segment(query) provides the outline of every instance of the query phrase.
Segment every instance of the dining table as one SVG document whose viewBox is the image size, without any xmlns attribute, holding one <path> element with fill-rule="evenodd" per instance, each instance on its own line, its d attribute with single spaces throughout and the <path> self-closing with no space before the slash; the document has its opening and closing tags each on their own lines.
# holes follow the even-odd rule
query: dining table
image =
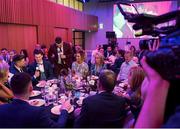
<svg viewBox="0 0 180 129">
<path fill-rule="evenodd" d="M 72 128 L 74 123 L 75 117 L 74 112 L 77 108 L 81 108 L 82 103 L 84 98 L 89 97 L 87 96 L 93 95 L 97 93 L 97 90 L 95 90 L 89 87 L 95 87 L 96 82 L 98 79 L 99 78 L 92 76 L 94 77 L 87 77 L 89 82 L 87 84 L 87 81 L 82 80 L 80 81 L 83 83 L 79 84 L 80 82 L 72 82 L 74 83 L 73 87 L 70 88 L 72 89 L 67 89 L 66 86 L 64 90 L 62 87 L 62 80 L 56 79 L 49 80 L 41 82 L 40 82 L 36 85 L 33 88 L 33 90 L 29 100 L 30 104 L 31 104 L 34 106 L 39 106 L 45 109 L 50 118 L 56 122 L 58 120 L 59 114 L 55 112 L 54 114 L 53 109 L 54 108 L 58 106 L 61 106 L 64 101 L 70 99 L 70 102 L 73 107 L 71 111 L 70 110 L 67 122 L 66 127 L 71 128 Z M 48 87 L 50 91 L 47 93 L 46 94 L 50 94 L 51 90 L 53 86 L 57 87 L 53 90 L 58 94 L 57 98 L 52 101 L 47 103 L 47 99 L 45 94 L 44 95 L 44 90 Z M 38 105 L 32 103 L 35 101 L 39 101 L 43 102 Z M 54 91 L 52 95 L 56 94 L 55 93 Z M 79 85 L 77 88 L 77 84 Z M 93 80 L 95 81 L 92 81 Z"/>
</svg>

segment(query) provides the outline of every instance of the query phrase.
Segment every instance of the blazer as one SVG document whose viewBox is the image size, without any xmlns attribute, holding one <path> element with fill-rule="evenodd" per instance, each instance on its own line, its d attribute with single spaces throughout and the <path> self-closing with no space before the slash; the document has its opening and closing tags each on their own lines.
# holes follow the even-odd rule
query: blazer
<svg viewBox="0 0 180 129">
<path fill-rule="evenodd" d="M 66 110 L 62 110 L 57 123 L 56 123 L 52 120 L 50 118 L 48 114 L 44 109 L 45 108 L 32 106 L 30 104 L 25 101 L 17 99 L 14 99 L 12 103 L 8 104 L 0 105 L 0 128 L 30 128 L 39 127 L 43 128 L 48 127 L 65 127 L 66 122 L 68 117 L 68 113 Z"/>
<path fill-rule="evenodd" d="M 50 62 L 46 60 L 43 60 L 44 71 L 47 81 L 49 79 L 53 79 L 54 77 L 53 73 L 53 69 Z M 39 82 L 37 81 L 40 81 L 40 78 L 35 78 L 33 77 L 35 73 L 36 69 L 36 68 L 38 65 L 36 61 L 35 61 L 29 66 L 28 72 L 32 77 L 32 81 L 34 86 L 35 85 Z"/>
<path fill-rule="evenodd" d="M 125 110 L 126 104 L 125 99 L 116 95 L 112 93 L 104 92 L 101 93 L 93 96 L 88 97 L 85 99 L 83 101 L 81 112 L 77 119 L 75 121 L 74 127 L 100 128 L 111 127 L 111 128 L 116 127 L 123 127 L 123 120 L 125 116 L 127 111 Z"/>
<path fill-rule="evenodd" d="M 118 74 L 120 70 L 120 68 L 122 64 L 124 61 L 125 60 L 121 57 L 120 57 L 116 59 L 114 63 L 111 67 L 110 69 L 113 70 L 118 76 Z"/>
<path fill-rule="evenodd" d="M 54 78 L 53 71 L 53 69 L 50 62 L 46 60 L 43 60 L 44 72 L 47 79 L 51 79 Z M 28 71 L 32 77 L 35 73 L 36 69 L 36 68 L 38 65 L 36 61 L 34 61 L 29 67 Z"/>
<path fill-rule="evenodd" d="M 111 51 L 112 52 L 108 52 L 107 49 L 104 53 L 104 57 L 107 58 L 108 54 L 109 53 L 109 56 L 113 55 L 113 52 Z"/>
<path fill-rule="evenodd" d="M 66 57 L 65 59 L 62 59 L 62 65 L 66 65 L 67 67 L 71 67 L 72 61 L 73 52 L 71 46 L 67 43 L 64 42 L 63 45 L 63 52 Z M 56 43 L 55 43 L 51 45 L 49 50 L 48 53 L 48 58 L 52 64 L 57 65 L 58 65 L 58 56 L 57 47 Z"/>
<path fill-rule="evenodd" d="M 15 66 L 14 62 L 12 62 L 10 68 L 9 69 L 10 73 L 15 74 L 20 72 Z M 27 72 L 27 68 L 25 67 L 21 70 L 23 70 L 23 72 Z"/>
</svg>

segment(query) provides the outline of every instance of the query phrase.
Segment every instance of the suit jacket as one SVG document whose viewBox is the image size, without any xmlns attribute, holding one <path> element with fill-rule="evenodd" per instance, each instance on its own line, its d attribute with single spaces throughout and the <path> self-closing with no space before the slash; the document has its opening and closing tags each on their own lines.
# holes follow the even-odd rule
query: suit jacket
<svg viewBox="0 0 180 129">
<path fill-rule="evenodd" d="M 71 67 L 72 62 L 72 58 L 73 52 L 71 46 L 67 43 L 64 42 L 63 45 L 63 54 L 67 57 L 64 59 L 62 59 L 62 65 L 66 65 L 67 67 Z M 50 48 L 48 52 L 48 58 L 52 64 L 57 65 L 58 65 L 58 57 L 57 46 L 55 43 L 51 45 Z"/>
<path fill-rule="evenodd" d="M 60 115 L 57 123 L 50 119 L 47 112 L 41 107 L 37 107 L 29 105 L 26 101 L 21 100 L 17 99 L 14 99 L 12 103 L 8 104 L 0 105 L 0 128 L 13 128 L 11 127 L 20 128 L 25 128 L 42 127 L 40 128 L 47 127 L 65 127 L 66 121 L 68 116 L 68 112 L 64 110 L 62 110 L 61 115 Z"/>
<path fill-rule="evenodd" d="M 116 94 L 106 92 L 102 92 L 102 93 L 92 96 L 89 97 L 83 100 L 83 103 L 80 115 L 79 116 L 76 120 L 74 126 L 77 127 L 99 128 L 104 127 L 123 127 L 122 125 L 124 116 L 126 115 L 125 105 L 125 99 L 121 97 L 114 95 Z"/>
<path fill-rule="evenodd" d="M 118 76 L 118 74 L 120 70 L 120 68 L 122 64 L 124 61 L 125 60 L 121 57 L 120 57 L 116 59 L 114 63 L 111 67 L 111 71 L 112 69 Z"/>
<path fill-rule="evenodd" d="M 9 69 L 10 73 L 15 74 L 20 72 L 15 66 L 14 62 L 12 62 L 10 68 Z M 27 72 L 27 68 L 25 67 L 21 70 L 23 70 L 23 72 Z"/>
<path fill-rule="evenodd" d="M 53 69 L 50 62 L 46 60 L 43 60 L 44 71 L 47 81 L 49 79 L 53 79 L 54 77 L 53 73 Z M 29 73 L 32 77 L 33 85 L 37 84 L 40 79 L 41 78 L 36 78 L 36 79 L 33 77 L 35 73 L 36 69 L 36 68 L 38 65 L 36 61 L 34 61 L 29 67 L 28 71 Z"/>
<path fill-rule="evenodd" d="M 111 51 L 112 52 L 105 51 L 104 53 L 104 57 L 107 58 L 109 52 L 109 56 L 110 56 L 114 53 Z"/>
</svg>

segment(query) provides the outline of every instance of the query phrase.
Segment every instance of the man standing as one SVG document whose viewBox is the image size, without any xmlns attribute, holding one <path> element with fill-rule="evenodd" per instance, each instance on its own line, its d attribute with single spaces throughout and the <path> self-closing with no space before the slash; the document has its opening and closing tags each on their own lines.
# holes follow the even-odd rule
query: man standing
<svg viewBox="0 0 180 129">
<path fill-rule="evenodd" d="M 12 103 L 8 104 L 1 105 L 0 108 L 0 128 L 40 128 L 65 127 L 67 120 L 68 116 L 68 112 L 67 112 L 71 107 L 70 101 L 67 101 L 61 105 L 61 113 L 57 122 L 57 123 L 50 119 L 48 112 L 42 107 L 31 106 L 28 102 L 27 102 L 31 93 L 33 89 L 30 75 L 26 73 L 17 73 L 12 77 L 11 82 L 11 86 L 14 96 Z"/>
<path fill-rule="evenodd" d="M 55 43 L 51 45 L 48 53 L 48 58 L 53 65 L 54 67 L 54 73 L 57 78 L 60 73 L 60 71 L 62 68 L 66 68 L 67 69 L 71 67 L 72 61 L 72 49 L 70 45 L 70 44 L 63 42 L 61 37 L 56 37 L 55 39 Z"/>
<path fill-rule="evenodd" d="M 123 121 L 126 114 L 126 104 L 125 99 L 114 94 L 112 92 L 115 86 L 116 78 L 115 79 L 115 74 L 113 71 L 109 70 L 105 70 L 101 72 L 99 78 L 99 84 L 98 91 L 99 89 L 99 94 L 85 98 L 83 101 L 81 112 L 79 116 L 75 122 L 75 127 L 98 128 L 106 128 L 110 127 L 112 128 L 123 127 Z"/>
</svg>

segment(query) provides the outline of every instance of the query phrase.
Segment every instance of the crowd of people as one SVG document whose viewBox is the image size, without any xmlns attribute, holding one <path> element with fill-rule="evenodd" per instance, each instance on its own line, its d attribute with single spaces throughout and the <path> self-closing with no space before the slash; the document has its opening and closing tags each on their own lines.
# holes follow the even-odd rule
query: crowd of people
<svg viewBox="0 0 180 129">
<path fill-rule="evenodd" d="M 52 121 L 43 109 L 44 108 L 30 106 L 27 102 L 34 86 L 39 82 L 45 80 L 49 80 L 55 78 L 59 78 L 63 70 L 70 70 L 73 76 L 84 77 L 91 75 L 99 76 L 98 90 L 98 94 L 85 98 L 74 123 L 74 127 L 124 127 L 127 115 L 129 111 L 133 114 L 133 122 L 129 127 L 173 127 L 177 127 L 179 124 L 172 125 L 174 119 L 179 117 L 179 115 L 173 117 L 166 124 L 164 121 L 164 113 L 167 93 L 168 93 L 169 84 L 166 80 L 162 79 L 160 75 L 147 64 L 145 58 L 142 58 L 140 66 L 140 56 L 138 54 L 144 52 L 140 45 L 140 49 L 139 53 L 134 46 L 132 46 L 127 50 L 120 50 L 117 45 L 114 49 L 109 45 L 105 51 L 101 45 L 97 45 L 96 49 L 92 51 L 91 59 L 86 61 L 86 52 L 79 46 L 72 47 L 71 45 L 63 41 L 61 37 L 56 37 L 55 42 L 51 45 L 49 49 L 44 45 L 40 46 L 38 43 L 33 51 L 34 59 L 32 63 L 28 57 L 28 50 L 22 49 L 19 53 L 15 50 L 7 50 L 6 48 L 2 48 L 0 54 L 0 127 L 65 127 L 67 122 L 68 112 L 67 112 L 70 107 L 70 103 L 69 100 L 64 103 L 61 108 L 61 113 L 57 122 Z M 114 94 L 113 90 L 117 83 L 118 82 L 127 84 L 127 94 Z"/>
</svg>

